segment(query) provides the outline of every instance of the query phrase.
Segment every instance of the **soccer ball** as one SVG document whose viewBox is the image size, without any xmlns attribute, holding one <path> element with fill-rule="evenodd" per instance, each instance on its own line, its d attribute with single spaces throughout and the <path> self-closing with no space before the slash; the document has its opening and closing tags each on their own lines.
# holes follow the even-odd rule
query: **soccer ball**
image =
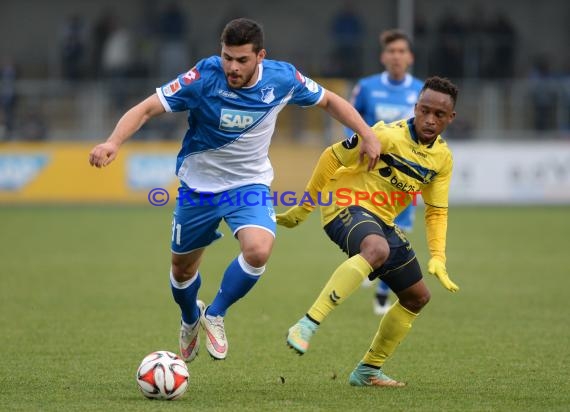
<svg viewBox="0 0 570 412">
<path fill-rule="evenodd" d="M 139 387 L 143 395 L 150 399 L 159 399 L 172 400 L 177 398 L 184 394 L 188 386 L 189 374 L 186 364 L 182 359 L 172 352 L 166 351 L 157 351 L 149 354 L 141 362 L 136 374 L 136 379 Z"/>
</svg>

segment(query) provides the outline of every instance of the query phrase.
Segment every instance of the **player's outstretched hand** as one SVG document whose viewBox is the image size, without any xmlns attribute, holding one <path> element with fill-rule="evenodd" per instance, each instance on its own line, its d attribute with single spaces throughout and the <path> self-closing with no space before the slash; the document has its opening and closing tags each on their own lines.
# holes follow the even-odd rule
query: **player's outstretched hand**
<svg viewBox="0 0 570 412">
<path fill-rule="evenodd" d="M 301 206 L 293 206 L 283 213 L 276 215 L 276 221 L 278 225 L 283 226 L 289 228 L 293 228 L 301 223 L 307 218 L 311 211 Z"/>
<path fill-rule="evenodd" d="M 110 164 L 117 156 L 120 147 L 116 144 L 111 142 L 105 142 L 94 147 L 91 151 L 89 155 L 89 163 L 93 166 L 99 168 L 104 167 Z"/>
<path fill-rule="evenodd" d="M 441 284 L 448 290 L 452 292 L 455 292 L 459 290 L 459 286 L 450 279 L 446 269 L 445 264 L 440 260 L 436 258 L 431 258 L 428 263 L 428 272 L 433 275 L 437 277 Z"/>
</svg>

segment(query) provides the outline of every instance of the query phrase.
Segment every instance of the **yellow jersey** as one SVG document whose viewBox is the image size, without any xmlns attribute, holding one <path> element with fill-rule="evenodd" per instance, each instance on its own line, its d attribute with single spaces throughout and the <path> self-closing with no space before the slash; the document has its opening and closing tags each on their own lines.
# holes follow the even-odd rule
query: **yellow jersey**
<svg viewBox="0 0 570 412">
<path fill-rule="evenodd" d="M 416 135 L 412 118 L 387 124 L 380 122 L 374 125 L 373 129 L 381 143 L 381 156 L 373 171 L 367 171 L 367 162 L 360 163 L 359 158 L 361 139 L 356 135 L 331 146 L 332 152 L 342 166 L 334 174 L 328 183 L 323 187 L 320 195 L 321 215 L 323 226 L 328 223 L 345 208 L 349 206 L 361 206 L 379 217 L 391 227 L 396 216 L 412 202 L 416 202 L 420 193 L 425 204 L 438 208 L 448 208 L 448 195 L 453 163 L 451 152 L 446 142 L 439 136 L 429 145 L 421 144 Z"/>
</svg>

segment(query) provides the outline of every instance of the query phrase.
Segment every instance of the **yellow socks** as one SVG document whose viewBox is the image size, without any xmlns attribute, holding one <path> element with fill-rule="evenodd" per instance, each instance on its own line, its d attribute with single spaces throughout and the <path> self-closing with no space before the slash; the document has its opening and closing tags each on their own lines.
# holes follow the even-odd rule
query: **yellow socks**
<svg viewBox="0 0 570 412">
<path fill-rule="evenodd" d="M 398 300 L 382 318 L 377 332 L 373 340 L 369 350 L 362 359 L 363 364 L 381 367 L 389 356 L 393 354 L 400 342 L 404 340 L 412 326 L 412 322 L 417 318 L 418 314 L 412 312 L 404 308 Z"/>
<path fill-rule="evenodd" d="M 310 317 L 319 323 L 323 321 L 335 307 L 342 303 L 346 298 L 359 288 L 365 278 L 371 273 L 373 269 L 370 265 L 361 255 L 357 254 L 343 262 L 333 273 L 331 277 L 319 296 L 307 313 Z"/>
</svg>

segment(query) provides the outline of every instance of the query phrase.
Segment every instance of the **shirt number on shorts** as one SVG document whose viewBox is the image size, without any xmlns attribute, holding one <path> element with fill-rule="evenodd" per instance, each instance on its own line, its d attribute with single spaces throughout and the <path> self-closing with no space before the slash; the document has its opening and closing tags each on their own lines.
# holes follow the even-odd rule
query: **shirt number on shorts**
<svg viewBox="0 0 570 412">
<path fill-rule="evenodd" d="M 172 241 L 179 245 L 181 244 L 181 225 L 176 223 L 175 219 L 173 219 L 172 224 Z"/>
</svg>

